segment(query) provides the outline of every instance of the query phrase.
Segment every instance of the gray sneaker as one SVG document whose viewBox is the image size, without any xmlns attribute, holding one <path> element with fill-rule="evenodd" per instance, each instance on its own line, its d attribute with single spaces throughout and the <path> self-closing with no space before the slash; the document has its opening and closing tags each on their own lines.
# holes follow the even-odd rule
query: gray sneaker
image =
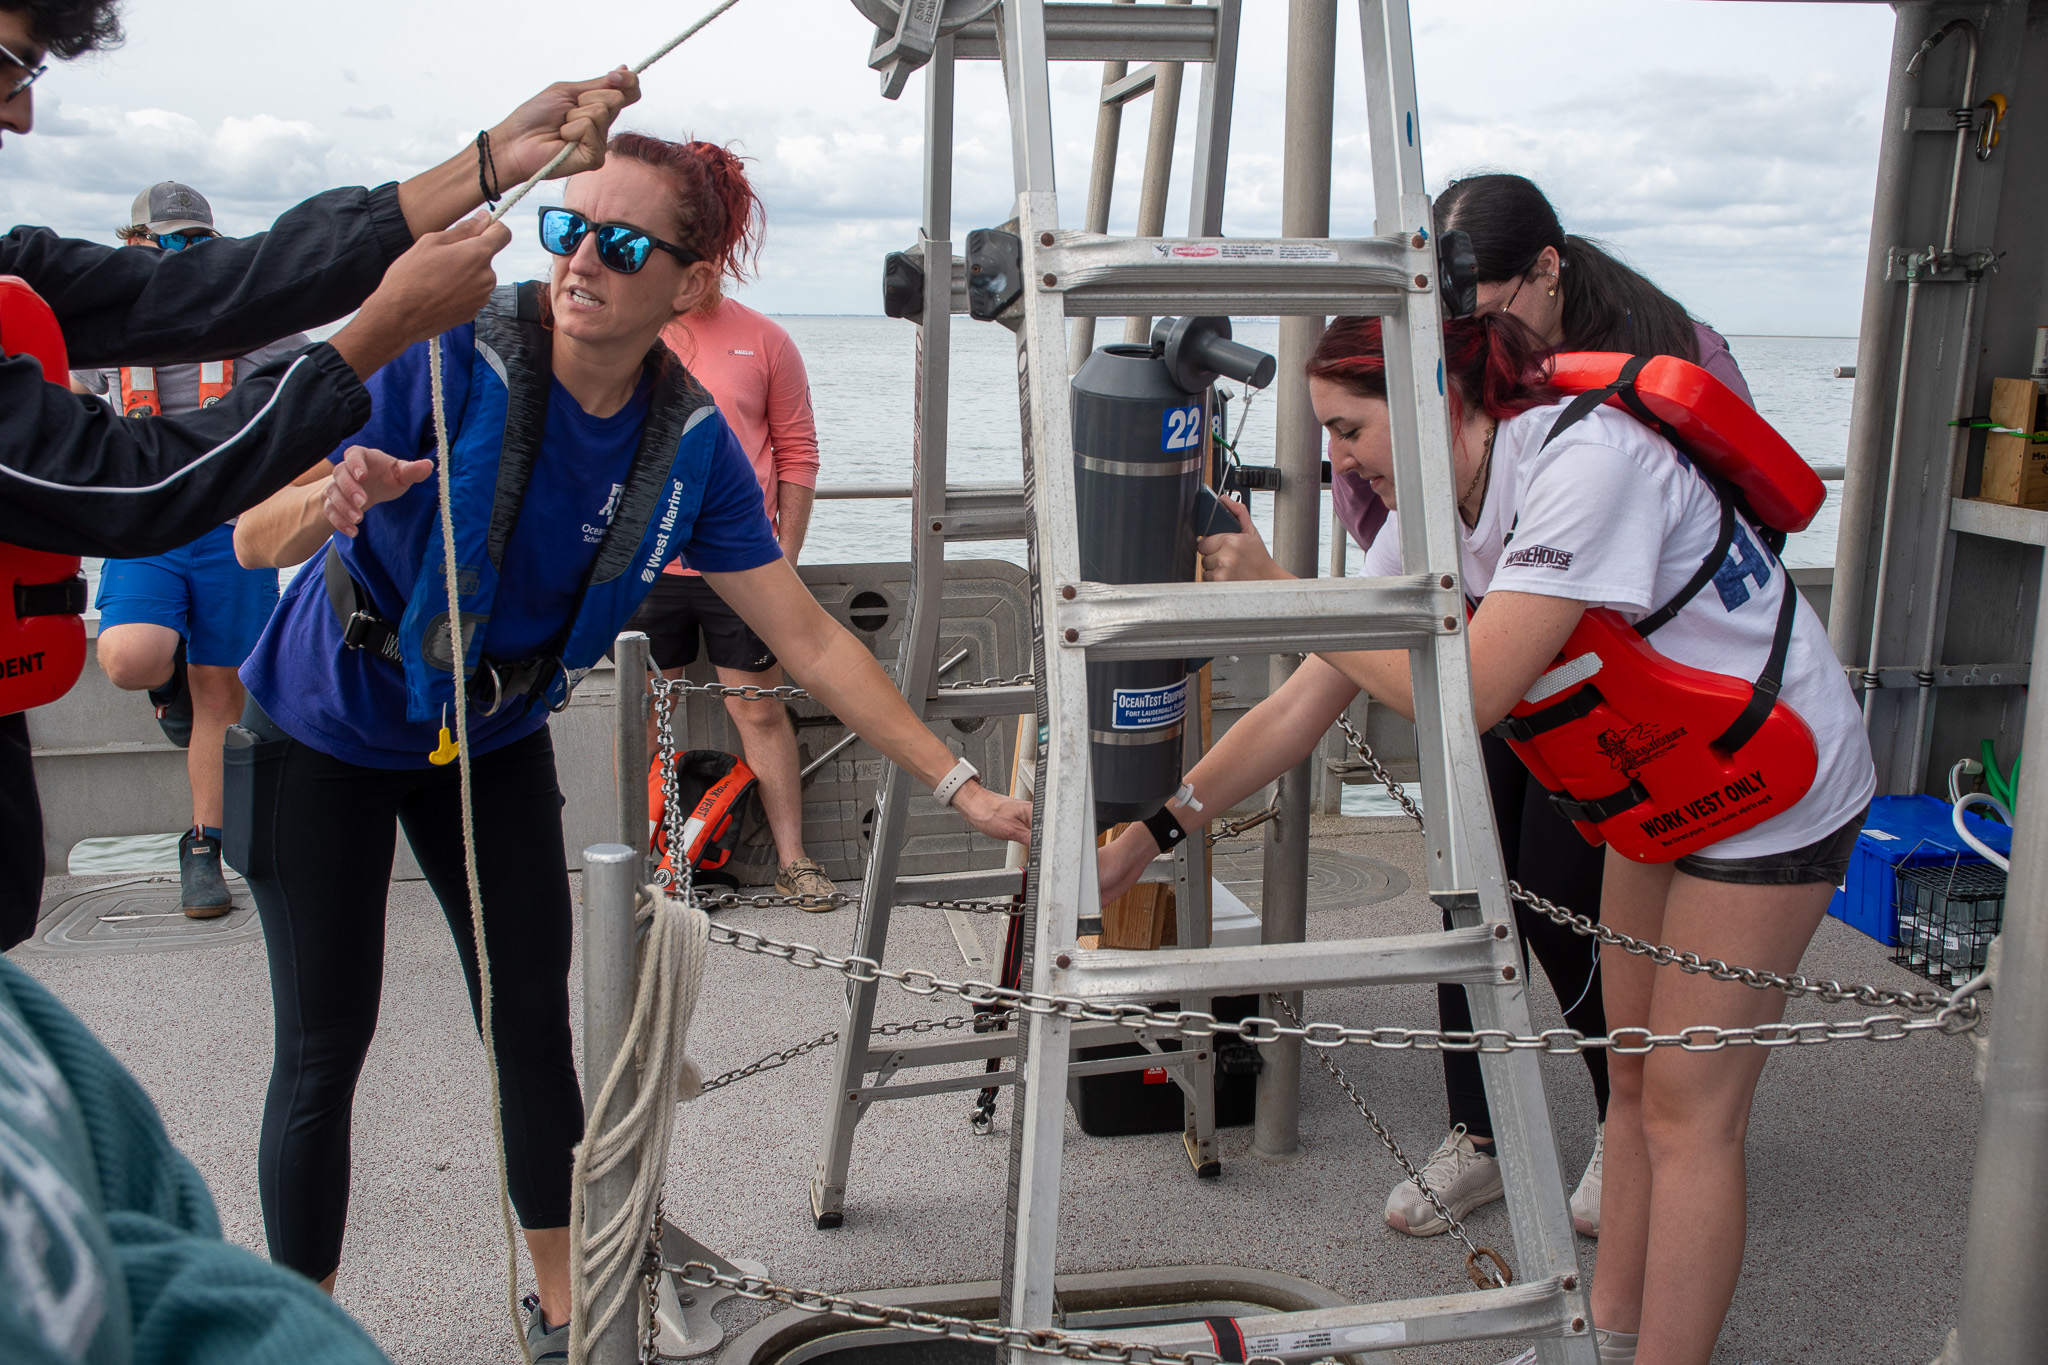
<svg viewBox="0 0 2048 1365">
<path fill-rule="evenodd" d="M 181 908 L 186 916 L 195 919 L 211 919 L 226 915 L 232 908 L 232 901 L 221 868 L 221 840 L 189 831 L 180 841 L 179 850 L 181 893 Z"/>
<path fill-rule="evenodd" d="M 570 1340 L 570 1328 L 567 1322 L 551 1329 L 547 1327 L 537 1294 L 527 1294 L 521 1304 L 529 1310 L 525 1338 L 528 1359 L 536 1365 L 556 1361 L 567 1362 Z"/>
<path fill-rule="evenodd" d="M 1475 1147 L 1463 1124 L 1456 1126 L 1423 1166 L 1421 1176 L 1456 1218 L 1462 1221 L 1472 1210 L 1503 1197 L 1504 1189 L 1497 1159 Z M 1439 1235 L 1450 1227 L 1412 1179 L 1397 1185 L 1389 1196 L 1384 1215 L 1386 1223 L 1395 1230 L 1419 1237 Z"/>
<path fill-rule="evenodd" d="M 1596 1142 L 1591 1157 L 1580 1182 L 1570 1199 L 1569 1206 L 1575 1228 L 1580 1234 L 1598 1238 L 1599 1232 L 1600 1208 L 1604 1168 L 1604 1122 L 1596 1131 Z"/>
</svg>

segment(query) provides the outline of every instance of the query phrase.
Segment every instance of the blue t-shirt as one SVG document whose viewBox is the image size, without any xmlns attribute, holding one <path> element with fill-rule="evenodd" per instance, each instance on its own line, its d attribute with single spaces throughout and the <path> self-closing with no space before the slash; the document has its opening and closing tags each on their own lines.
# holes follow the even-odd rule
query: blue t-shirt
<svg viewBox="0 0 2048 1365">
<path fill-rule="evenodd" d="M 645 378 L 619 413 L 601 419 L 587 414 L 559 382 L 551 380 L 544 438 L 505 557 L 482 649 L 491 660 L 516 661 L 539 653 L 567 629 L 637 449 L 652 382 Z M 407 722 L 404 678 L 400 667 L 364 650 L 346 649 L 316 558 L 291 584 L 240 674 L 251 695 L 287 734 L 351 764 L 390 769 L 424 767 L 438 740 L 439 722 Z M 718 446 L 707 474 L 701 510 L 679 556 L 699 571 L 736 572 L 767 565 L 781 556 L 751 464 L 722 416 L 714 415 Z M 376 614 L 395 624 L 405 613 L 439 509 L 437 481 L 430 478 L 369 511 L 354 538 L 333 538 Z M 348 446 L 363 445 L 402 459 L 435 457 L 427 344 L 421 342 L 371 377 L 372 419 L 328 457 L 338 463 Z M 455 441 L 475 362 L 474 327 L 466 324 L 442 336 L 445 407 Z M 471 751 L 482 753 L 530 735 L 546 723 L 545 707 L 513 703 L 488 718 L 470 709 Z"/>
</svg>

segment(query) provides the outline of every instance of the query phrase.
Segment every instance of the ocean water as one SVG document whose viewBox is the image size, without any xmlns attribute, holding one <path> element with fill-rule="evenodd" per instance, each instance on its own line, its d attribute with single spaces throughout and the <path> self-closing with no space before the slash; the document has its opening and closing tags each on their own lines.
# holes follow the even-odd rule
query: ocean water
<svg viewBox="0 0 2048 1365">
<path fill-rule="evenodd" d="M 912 475 L 915 328 L 901 320 L 862 316 L 781 316 L 806 361 L 818 423 L 823 484 L 908 484 Z M 1812 465 L 1840 465 L 1845 457 L 1853 381 L 1832 379 L 1832 369 L 1856 362 L 1855 338 L 1730 337 L 1760 410 Z M 1014 339 L 1007 329 L 962 318 L 953 327 L 951 399 L 948 424 L 949 477 L 955 482 L 1016 481 L 1022 477 Z M 908 499 L 819 502 L 801 557 L 807 563 L 895 561 L 909 558 Z M 176 870 L 175 835 L 85 841 L 72 854 L 72 871 Z M 1812 528 L 1789 539 L 1785 559 L 1796 568 L 1833 563 L 1841 484 L 1834 482 Z M 1230 404 L 1233 430 L 1244 415 L 1239 454 L 1246 463 L 1269 464 L 1273 461 L 1273 403 L 1268 396 Z M 949 546 L 952 557 L 1024 560 L 1023 542 Z M 1277 344 L 1277 325 L 1269 320 L 1238 323 L 1235 339 L 1270 352 Z M 1253 496 L 1253 521 L 1269 534 L 1272 497 Z M 1111 319 L 1099 327 L 1098 340 L 1121 338 Z M 99 560 L 86 560 L 86 572 L 97 593 Z M 1329 496 L 1324 494 L 1321 524 L 1329 535 Z M 1357 573 L 1361 555 L 1348 555 L 1350 572 Z M 298 571 L 280 570 L 281 586 Z M 1327 540 L 1317 562 L 1328 563 Z"/>
</svg>

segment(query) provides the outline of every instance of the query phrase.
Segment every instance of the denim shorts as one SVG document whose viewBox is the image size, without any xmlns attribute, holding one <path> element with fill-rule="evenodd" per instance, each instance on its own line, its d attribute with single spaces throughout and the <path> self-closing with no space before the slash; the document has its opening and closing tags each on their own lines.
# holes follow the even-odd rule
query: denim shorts
<svg viewBox="0 0 2048 1365">
<path fill-rule="evenodd" d="M 1822 884 L 1839 886 L 1845 877 L 1854 848 L 1868 812 L 1868 805 L 1838 829 L 1807 846 L 1786 852 L 1747 858 L 1721 859 L 1689 855 L 1675 861 L 1676 870 L 1700 879 L 1731 884 L 1768 885 Z"/>
</svg>

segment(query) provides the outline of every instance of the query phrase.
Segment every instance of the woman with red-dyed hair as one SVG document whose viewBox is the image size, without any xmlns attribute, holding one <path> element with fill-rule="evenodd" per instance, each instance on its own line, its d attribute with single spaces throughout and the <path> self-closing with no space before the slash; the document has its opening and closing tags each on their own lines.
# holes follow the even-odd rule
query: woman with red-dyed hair
<svg viewBox="0 0 2048 1365">
<path fill-rule="evenodd" d="M 1876 783 L 1858 709 L 1822 627 L 1757 529 L 1738 513 L 1724 546 L 1721 495 L 1672 444 L 1622 411 L 1601 405 L 1555 434 L 1565 405 L 1546 385 L 1544 354 L 1517 319 L 1497 312 L 1445 324 L 1445 363 L 1464 590 L 1477 604 L 1469 628 L 1474 715 L 1482 731 L 1498 723 L 1548 668 L 1588 607 L 1607 606 L 1634 623 L 1676 599 L 1707 563 L 1718 567 L 1654 634 L 1655 650 L 1680 664 L 1750 679 L 1766 671 L 1787 593 L 1793 609 L 1779 696 L 1813 731 L 1819 767 L 1806 794 L 1779 814 L 1669 863 L 1638 863 L 1607 851 L 1600 917 L 1616 930 L 1688 952 L 1788 974 L 1794 971 L 1848 862 Z M 1744 1135 L 1764 1048 L 1694 1053 L 1671 1048 L 1611 1058 L 1600 1259 L 1591 1294 L 1602 1362 L 1708 1362 L 1740 1270 L 1745 1226 Z M 1224 811 L 1307 756 L 1361 688 L 1406 716 L 1413 712 L 1408 653 L 1400 650 L 1318 655 L 1228 733 L 1186 779 L 1204 807 Z M 1337 472 L 1359 475 L 1390 507 L 1396 503 L 1384 356 L 1378 319 L 1337 318 L 1307 366 L 1310 394 Z M 1612 954 L 1602 965 L 1607 1029 L 1670 1033 L 1691 1025 L 1756 1026 L 1780 1020 L 1785 997 Z M 1241 513 L 1245 533 L 1203 542 L 1205 567 L 1232 578 L 1284 578 Z M 1160 847 L 1152 830 L 1135 824 L 1100 854 L 1104 899 L 1126 891 Z M 1364 572 L 1377 578 L 1401 572 L 1398 523 L 1390 519 L 1367 552 Z"/>
<path fill-rule="evenodd" d="M 458 687 L 450 650 L 429 346 L 418 345 L 368 379 L 371 419 L 315 477 L 243 516 L 236 545 L 244 564 L 297 564 L 325 546 L 323 566 L 295 579 L 244 668 L 255 779 L 230 838 L 257 899 L 272 973 L 276 1049 L 258 1158 L 262 1208 L 272 1257 L 331 1287 L 340 1259 L 348 1198 L 350 1106 L 378 1016 L 384 918 L 396 829 L 402 823 L 457 943 L 474 1011 L 482 1001 L 465 872 L 460 795 L 449 736 L 456 707 L 466 708 L 509 1188 L 536 1270 L 526 1344 L 535 1362 L 566 1358 L 571 1153 L 583 1127 L 569 1023 L 570 900 L 549 715 L 602 654 L 672 560 L 687 559 L 820 701 L 992 838 L 1028 840 L 1029 808 L 985 789 L 909 709 L 867 649 L 829 617 L 799 582 L 770 526 L 753 466 L 711 397 L 661 340 L 665 328 L 701 306 L 751 243 L 751 198 L 692 192 L 690 147 L 627 134 L 611 141 L 603 167 L 568 179 L 562 206 L 538 211 L 541 242 L 556 258 L 548 280 L 503 289 L 478 319 L 438 338 L 462 612 L 470 634 Z"/>
<path fill-rule="evenodd" d="M 817 435 L 804 362 L 793 340 L 777 322 L 725 295 L 723 284 L 747 279 L 760 243 L 763 213 L 739 155 L 711 142 L 653 143 L 652 158 L 665 169 L 684 216 L 725 247 L 709 258 L 717 271 L 699 305 L 675 318 L 662 338 L 713 396 L 751 462 L 776 539 L 792 565 L 796 564 L 807 531 L 819 468 Z M 724 686 L 772 688 L 784 681 L 775 653 L 696 570 L 679 561 L 668 567 L 628 626 L 648 633 L 654 666 L 674 678 L 703 650 Z M 834 886 L 803 848 L 803 786 L 798 748 L 788 711 L 779 699 L 731 697 L 725 703 L 757 782 L 761 805 L 777 851 L 775 889 L 817 912 L 831 910 Z M 653 140 L 627 135 L 618 145 L 638 149 Z"/>
</svg>

